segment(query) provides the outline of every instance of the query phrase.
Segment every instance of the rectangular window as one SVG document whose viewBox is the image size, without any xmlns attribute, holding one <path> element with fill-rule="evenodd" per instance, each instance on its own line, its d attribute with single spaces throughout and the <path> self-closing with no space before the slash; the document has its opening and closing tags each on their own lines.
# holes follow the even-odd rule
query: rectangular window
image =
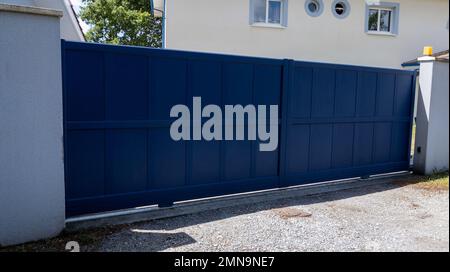
<svg viewBox="0 0 450 272">
<path fill-rule="evenodd" d="M 391 24 L 392 10 L 388 9 L 373 8 L 369 9 L 369 16 L 368 27 L 369 31 L 390 32 L 391 32 Z"/>
<path fill-rule="evenodd" d="M 399 4 L 393 3 L 380 2 L 379 5 L 366 6 L 366 32 L 371 33 L 388 34 L 398 34 L 399 7 Z"/>
<path fill-rule="evenodd" d="M 250 0 L 251 6 L 251 12 L 250 16 L 251 18 L 250 23 L 255 24 L 260 23 L 270 25 L 278 25 L 287 26 L 287 0 Z"/>
<path fill-rule="evenodd" d="M 377 31 L 378 29 L 378 10 L 376 9 L 370 9 L 369 12 L 369 31 Z"/>
<path fill-rule="evenodd" d="M 391 30 L 391 18 L 392 10 L 380 10 L 380 20 L 379 31 L 390 32 Z"/>
<path fill-rule="evenodd" d="M 279 24 L 281 24 L 281 9 L 282 3 L 279 1 L 269 1 L 268 16 L 268 23 Z"/>
<path fill-rule="evenodd" d="M 254 0 L 254 22 L 260 22 L 265 23 L 266 21 L 266 0 Z"/>
</svg>

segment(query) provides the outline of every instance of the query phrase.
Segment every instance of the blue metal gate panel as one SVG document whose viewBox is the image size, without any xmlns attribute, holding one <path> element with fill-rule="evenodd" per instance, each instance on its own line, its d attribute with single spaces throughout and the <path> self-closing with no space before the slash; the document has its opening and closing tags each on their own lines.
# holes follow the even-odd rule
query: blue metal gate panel
<svg viewBox="0 0 450 272">
<path fill-rule="evenodd" d="M 212 142 L 202 141 L 176 142 L 171 139 L 169 133 L 171 106 L 178 104 L 192 105 L 192 96 L 202 96 L 202 104 L 244 104 L 280 104 L 283 61 L 275 60 L 181 52 L 131 47 L 123 47 L 83 43 L 63 42 L 65 106 L 65 150 L 67 209 L 68 216 L 73 215 L 154 204 L 164 204 L 179 200 L 278 187 L 278 151 L 261 153 L 256 142 L 244 141 L 230 141 Z"/>
<path fill-rule="evenodd" d="M 408 170 L 410 161 L 410 148 L 415 82 L 414 72 L 410 71 L 328 64 L 291 61 L 289 72 L 289 90 L 284 98 L 285 105 L 281 157 L 281 182 L 283 186 L 295 185 L 327 180 L 365 176 L 384 173 Z"/>
<path fill-rule="evenodd" d="M 412 72 L 384 69 L 299 62 L 294 61 L 163 50 L 123 46 L 104 45 L 62 41 L 63 63 L 66 195 L 68 216 L 155 204 L 165 205 L 176 201 L 293 185 L 327 180 L 406 170 L 409 166 L 409 155 L 414 77 Z M 257 141 L 199 141 L 175 142 L 170 138 L 169 129 L 171 122 L 169 115 L 172 106 L 178 104 L 192 105 L 192 96 L 202 96 L 202 105 L 249 104 L 280 105 L 280 140 L 277 151 L 259 153 Z"/>
</svg>

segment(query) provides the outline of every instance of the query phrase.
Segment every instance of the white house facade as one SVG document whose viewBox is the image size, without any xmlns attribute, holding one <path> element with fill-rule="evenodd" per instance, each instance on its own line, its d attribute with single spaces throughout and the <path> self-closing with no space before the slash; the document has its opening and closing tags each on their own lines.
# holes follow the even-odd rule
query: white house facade
<svg viewBox="0 0 450 272">
<path fill-rule="evenodd" d="M 34 7 L 50 9 L 58 10 L 62 11 L 63 15 L 60 21 L 60 28 L 61 38 L 66 40 L 75 41 L 85 41 L 85 39 L 81 28 L 77 20 L 77 18 L 69 0 L 0 0 L 0 3 L 15 5 Z"/>
<path fill-rule="evenodd" d="M 415 57 L 424 46 L 433 46 L 436 52 L 448 49 L 449 45 L 448 21 L 449 17 L 449 0 L 395 0 L 389 1 L 359 0 L 181 0 L 166 0 L 165 5 L 165 48 L 176 49 L 295 59 L 300 60 L 398 68 L 402 63 Z"/>
</svg>

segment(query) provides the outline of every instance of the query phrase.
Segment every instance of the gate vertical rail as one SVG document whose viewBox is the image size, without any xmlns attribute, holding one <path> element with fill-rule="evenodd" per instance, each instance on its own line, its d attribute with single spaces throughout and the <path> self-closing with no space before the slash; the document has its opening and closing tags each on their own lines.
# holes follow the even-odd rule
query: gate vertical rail
<svg viewBox="0 0 450 272">
<path fill-rule="evenodd" d="M 280 117 L 281 122 L 279 138 L 279 187 L 285 187 L 286 181 L 286 155 L 287 145 L 286 147 L 287 139 L 287 123 L 289 94 L 292 87 L 294 61 L 289 59 L 283 59 L 283 78 L 281 92 L 281 119 Z"/>
</svg>

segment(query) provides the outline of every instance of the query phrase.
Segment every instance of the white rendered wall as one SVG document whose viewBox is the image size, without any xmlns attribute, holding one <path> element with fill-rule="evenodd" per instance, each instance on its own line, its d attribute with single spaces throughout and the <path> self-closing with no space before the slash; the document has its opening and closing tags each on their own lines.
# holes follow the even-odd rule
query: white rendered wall
<svg viewBox="0 0 450 272">
<path fill-rule="evenodd" d="M 59 10 L 63 12 L 63 15 L 60 21 L 60 28 L 61 38 L 66 40 L 73 41 L 84 41 L 84 37 L 82 31 L 79 26 L 75 15 L 71 9 L 69 0 L 0 0 L 0 3 L 28 6 Z"/>
<path fill-rule="evenodd" d="M 69 0 L 34 0 L 36 7 L 42 7 L 59 10 L 63 11 L 63 16 L 60 21 L 61 26 L 61 38 L 66 40 L 73 41 L 84 41 L 84 37 L 75 15 L 71 9 Z"/>
<path fill-rule="evenodd" d="M 415 171 L 424 174 L 431 174 L 437 172 L 444 171 L 449 169 L 449 66 L 448 62 L 425 61 L 421 63 L 420 70 L 420 89 L 418 99 L 416 125 L 416 135 L 414 165 Z"/>
<path fill-rule="evenodd" d="M 58 234 L 64 228 L 65 214 L 65 203 L 63 157 L 62 96 L 60 35 L 59 17 L 26 13 L 22 10 L 16 12 L 6 11 L 6 7 L 0 3 L 0 245 L 5 246 L 50 237 Z"/>
<path fill-rule="evenodd" d="M 365 31 L 365 0 L 348 0 L 351 6 L 351 13 L 344 19 L 337 19 L 331 12 L 332 0 L 324 0 L 324 10 L 321 16 L 312 18 L 306 13 L 304 7 L 305 0 L 288 0 L 288 27 L 283 29 L 255 27 L 249 25 L 249 0 L 166 0 L 166 48 L 195 51 L 218 52 L 245 55 L 249 55 L 323 62 L 399 68 L 403 62 L 414 59 L 424 46 L 433 46 L 435 52 L 448 49 L 448 34 L 449 0 L 386 0 L 385 2 L 400 3 L 399 26 L 399 34 L 395 36 L 368 35 Z"/>
</svg>

